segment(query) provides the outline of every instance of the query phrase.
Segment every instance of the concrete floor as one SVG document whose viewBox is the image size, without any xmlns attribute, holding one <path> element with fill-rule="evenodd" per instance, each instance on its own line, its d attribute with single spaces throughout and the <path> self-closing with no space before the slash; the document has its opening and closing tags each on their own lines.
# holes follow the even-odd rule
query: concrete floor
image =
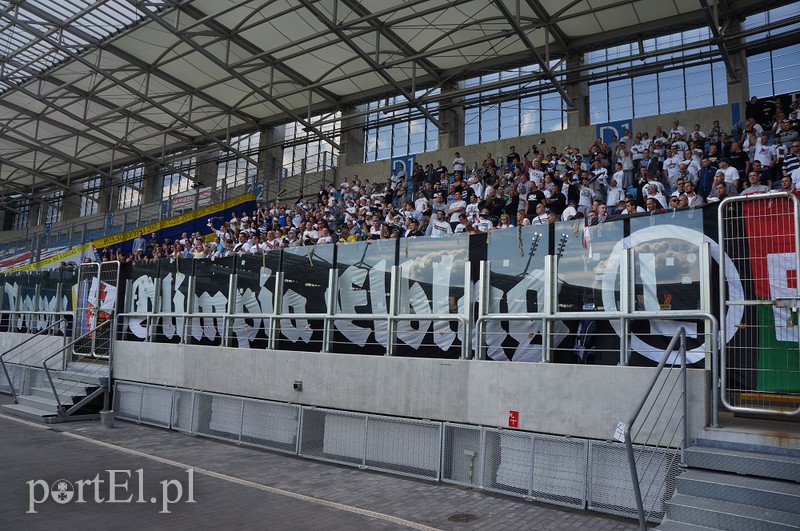
<svg viewBox="0 0 800 531">
<path fill-rule="evenodd" d="M 118 421 L 112 430 L 102 428 L 96 421 L 43 426 L 0 414 L 0 453 L 4 465 L 0 469 L 0 526 L 4 529 L 141 529 L 146 527 L 162 529 L 216 528 L 241 529 L 523 529 L 636 530 L 635 522 L 587 511 L 572 510 L 454 486 L 353 469 Z M 110 470 L 116 470 L 113 499 L 131 502 L 111 503 Z M 189 475 L 185 469 L 193 469 L 192 492 L 193 503 L 189 503 Z M 73 492 L 71 501 L 57 504 L 56 499 Z M 67 480 L 64 490 L 58 491 L 58 480 Z M 83 503 L 78 502 L 81 488 Z"/>
</svg>

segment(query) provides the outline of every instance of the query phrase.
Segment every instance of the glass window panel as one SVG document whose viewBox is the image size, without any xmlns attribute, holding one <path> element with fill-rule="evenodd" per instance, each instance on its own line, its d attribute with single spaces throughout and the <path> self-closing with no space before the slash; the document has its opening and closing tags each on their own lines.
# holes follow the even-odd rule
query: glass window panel
<svg viewBox="0 0 800 531">
<path fill-rule="evenodd" d="M 528 97 L 521 100 L 520 119 L 521 135 L 526 135 L 535 134 L 541 132 L 539 112 L 540 113 L 539 97 Z"/>
<path fill-rule="evenodd" d="M 479 133 L 479 109 L 475 108 L 467 108 L 465 111 L 465 144 L 468 145 L 476 144 L 480 142 Z"/>
<path fill-rule="evenodd" d="M 498 128 L 499 116 L 499 109 L 497 105 L 493 105 L 482 107 L 480 122 L 481 122 L 480 137 L 480 142 L 485 142 L 499 139 L 498 138 L 499 132 Z"/>
<path fill-rule="evenodd" d="M 401 272 L 399 302 L 400 314 L 454 314 L 458 312 L 458 300 L 463 297 L 465 264 L 469 253 L 469 236 L 462 234 L 447 238 L 414 238 L 401 241 L 399 266 Z M 457 332 L 457 321 L 450 322 L 442 321 L 434 323 L 422 319 L 418 321 L 402 321 L 398 323 L 396 354 L 400 356 L 427 356 L 434 351 L 435 357 L 459 358 L 461 343 Z"/>
<path fill-rule="evenodd" d="M 338 279 L 337 313 L 364 314 L 364 320 L 338 320 L 334 322 L 333 352 L 384 355 L 388 328 L 387 322 L 383 319 L 372 320 L 365 317 L 374 315 L 378 316 L 388 314 L 391 272 L 395 262 L 398 239 L 357 242 L 338 245 L 336 263 Z M 358 300 L 363 296 L 364 304 L 356 305 L 350 301 Z"/>
<path fill-rule="evenodd" d="M 710 65 L 702 65 L 685 69 L 686 99 L 686 109 L 694 109 L 706 107 L 713 102 L 713 88 L 711 78 L 711 69 Z"/>
<path fill-rule="evenodd" d="M 659 87 L 660 113 L 675 112 L 685 110 L 685 101 L 683 72 L 681 70 L 668 72 L 658 74 L 659 78 Z"/>
<path fill-rule="evenodd" d="M 589 104 L 590 108 L 590 123 L 604 123 L 609 121 L 608 114 L 608 95 L 607 91 L 608 85 L 607 83 L 599 83 L 601 84 L 590 85 L 589 89 L 590 93 L 590 100 Z"/>
</svg>

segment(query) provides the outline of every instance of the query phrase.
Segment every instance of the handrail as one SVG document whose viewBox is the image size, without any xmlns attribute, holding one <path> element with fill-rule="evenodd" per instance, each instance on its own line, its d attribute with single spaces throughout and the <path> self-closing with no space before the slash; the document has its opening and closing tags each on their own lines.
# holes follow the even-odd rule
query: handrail
<svg viewBox="0 0 800 531">
<path fill-rule="evenodd" d="M 153 318 L 200 319 L 220 319 L 224 321 L 229 321 L 239 319 L 256 319 L 269 320 L 271 328 L 273 320 L 294 319 L 301 319 L 323 321 L 325 329 L 330 327 L 332 322 L 346 320 L 357 320 L 394 322 L 409 321 L 458 321 L 466 330 L 466 318 L 460 314 L 364 314 L 350 313 L 346 314 L 308 313 L 219 313 L 209 312 L 199 313 L 165 312 L 160 313 L 148 312 L 128 312 L 116 314 L 116 319 L 121 320 L 127 318 L 143 317 L 148 319 Z M 462 340 L 461 349 L 461 358 L 466 360 L 469 354 L 466 350 L 467 343 Z M 182 333 L 180 342 L 184 342 L 184 338 Z M 118 328 L 119 323 L 114 326 Z"/>
<path fill-rule="evenodd" d="M 679 346 L 679 351 L 681 366 L 682 395 L 681 400 L 683 408 L 681 450 L 681 462 L 684 463 L 684 448 L 687 440 L 688 428 L 688 406 L 686 394 L 687 390 L 686 341 L 686 330 L 682 325 L 676 332 L 666 349 L 654 373 L 650 383 L 624 429 L 624 443 L 626 448 L 640 527 L 640 531 L 647 531 L 647 515 L 644 510 L 637 466 L 634 454 L 631 432 L 634 425 L 645 404 L 653 391 L 664 367 L 677 346 Z"/>
<path fill-rule="evenodd" d="M 46 375 L 57 402 L 59 416 L 63 416 L 63 406 L 61 403 L 59 395 L 55 388 L 49 369 L 47 365 L 50 360 L 61 354 L 66 350 L 70 348 L 79 341 L 96 332 L 102 327 L 109 323 L 114 322 L 111 320 L 106 320 L 84 334 L 75 339 L 45 359 L 42 364 Z"/>
<path fill-rule="evenodd" d="M 18 403 L 17 396 L 13 383 L 8 372 L 5 360 L 3 358 L 8 354 L 42 335 L 53 327 L 67 320 L 62 318 L 48 326 L 38 331 L 29 338 L 14 346 L 1 354 L 0 355 L 0 366 L 2 366 L 3 371 L 10 388 L 13 400 L 15 404 Z"/>
</svg>

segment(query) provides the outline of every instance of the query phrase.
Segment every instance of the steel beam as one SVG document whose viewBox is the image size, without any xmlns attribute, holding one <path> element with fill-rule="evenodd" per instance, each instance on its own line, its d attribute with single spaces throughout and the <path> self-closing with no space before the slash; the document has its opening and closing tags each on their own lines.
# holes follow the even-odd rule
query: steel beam
<svg viewBox="0 0 800 531">
<path fill-rule="evenodd" d="M 538 52 L 526 34 L 522 29 L 518 21 L 508 9 L 502 0 L 494 0 L 494 3 L 514 29 L 522 42 L 524 43 L 528 50 L 547 78 L 553 85 L 557 92 L 560 94 L 568 109 L 574 109 L 573 102 L 557 78 L 553 73 L 548 65 Z"/>
<path fill-rule="evenodd" d="M 352 39 L 313 4 L 308 0 L 300 0 L 300 3 L 330 30 L 334 31 L 338 38 L 345 42 L 355 53 L 373 69 L 387 82 L 392 86 L 415 107 L 433 124 L 441 131 L 444 127 L 422 104 L 417 101 L 416 97 L 399 84 L 385 69 L 382 65 L 378 64 L 372 57 L 358 46 Z"/>
<path fill-rule="evenodd" d="M 184 38 L 184 43 L 190 46 L 217 66 L 230 73 L 239 81 L 245 85 L 257 94 L 291 116 L 308 130 L 313 132 L 319 137 L 338 149 L 340 148 L 339 144 L 307 120 L 298 115 L 281 102 L 278 98 L 271 95 L 266 92 L 260 87 L 238 72 L 227 68 L 224 62 L 211 53 L 198 43 L 192 39 L 188 39 Z M 147 16 L 159 25 L 171 31 L 173 30 L 172 26 L 157 14 L 149 10 L 144 9 Z M 127 0 L 133 5 L 140 9 L 143 2 L 136 0 Z M 258 166 L 257 162 L 253 163 Z"/>
<path fill-rule="evenodd" d="M 734 82 L 740 81 L 740 77 L 737 74 L 731 58 L 726 46 L 722 35 L 720 31 L 718 22 L 711 10 L 707 0 L 700 0 L 700 4 L 706 17 L 709 27 L 714 37 L 714 40 L 719 50 L 727 70 L 730 80 Z"/>
</svg>

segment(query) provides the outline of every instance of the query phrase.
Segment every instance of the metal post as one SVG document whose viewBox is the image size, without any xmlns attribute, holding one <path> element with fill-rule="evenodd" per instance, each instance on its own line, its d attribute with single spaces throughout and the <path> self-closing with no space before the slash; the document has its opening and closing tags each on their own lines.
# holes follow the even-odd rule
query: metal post
<svg viewBox="0 0 800 531">
<path fill-rule="evenodd" d="M 323 336 L 322 352 L 330 352 L 333 330 L 333 323 L 332 318 L 336 312 L 336 303 L 338 299 L 338 274 L 334 267 L 329 270 L 327 305 L 326 317 L 324 321 Z"/>
<path fill-rule="evenodd" d="M 187 315 L 184 321 L 181 333 L 180 344 L 190 344 L 190 339 L 192 324 L 192 319 L 191 314 L 194 313 L 195 295 L 195 276 L 190 274 L 187 288 L 188 294 L 186 301 L 186 307 L 183 313 Z"/>
<path fill-rule="evenodd" d="M 399 291 L 400 285 L 400 277 L 399 266 L 395 265 L 391 267 L 390 278 L 390 296 L 388 312 L 389 313 L 388 322 L 386 356 L 392 356 L 394 352 L 394 346 L 396 338 L 396 332 L 397 322 L 393 319 L 398 313 L 398 309 L 400 297 Z"/>
<path fill-rule="evenodd" d="M 480 271 L 478 289 L 478 313 L 477 318 L 480 318 L 488 314 L 490 274 L 490 261 L 480 261 Z M 477 329 L 477 353 L 477 359 L 482 360 L 486 360 L 485 339 L 485 322 L 482 320 Z"/>
<path fill-rule="evenodd" d="M 639 527 L 640 531 L 647 531 L 646 517 L 644 512 L 643 503 L 639 482 L 638 472 L 634 455 L 633 448 L 628 426 L 626 426 L 624 435 L 625 437 L 625 443 L 628 459 L 629 467 L 632 479 L 632 484 L 634 491 L 634 498 L 636 503 L 639 522 Z"/>
<path fill-rule="evenodd" d="M 633 286 L 633 253 L 632 249 L 624 249 L 620 257 L 620 311 L 624 314 L 628 315 L 632 313 L 633 307 L 632 303 L 634 291 Z M 625 366 L 629 364 L 629 357 L 630 321 L 624 317 L 620 319 L 620 365 Z"/>
<path fill-rule="evenodd" d="M 682 405 L 683 409 L 682 430 L 683 429 L 681 447 L 681 465 L 685 464 L 685 451 L 688 440 L 688 404 L 687 395 L 688 385 L 687 381 L 686 346 L 686 335 L 685 328 L 681 327 L 680 332 L 681 337 L 680 342 L 681 370 L 682 384 L 683 388 L 682 393 Z"/>
<path fill-rule="evenodd" d="M 545 282 L 544 287 L 544 315 L 548 316 L 553 315 L 554 309 L 557 304 L 558 262 L 558 257 L 553 255 L 545 256 L 544 269 Z M 543 329 L 543 351 L 542 362 L 551 362 L 553 358 L 552 347 L 552 321 L 545 318 Z"/>
<path fill-rule="evenodd" d="M 236 313 L 236 303 L 238 292 L 238 280 L 236 274 L 231 274 L 229 278 L 228 307 L 228 314 Z M 230 319 L 227 315 L 223 320 L 223 328 L 222 332 L 223 336 L 222 341 L 222 346 L 228 347 L 232 346 L 232 337 L 228 337 L 231 334 L 232 328 Z"/>
<path fill-rule="evenodd" d="M 473 314 L 473 307 L 471 302 L 472 296 L 471 269 L 470 261 L 466 261 L 464 265 L 464 293 L 463 297 L 465 302 L 464 305 L 464 323 L 462 331 L 462 350 L 461 359 L 472 359 L 472 328 L 474 323 Z"/>
<path fill-rule="evenodd" d="M 268 349 L 276 350 L 277 336 L 279 332 L 279 320 L 278 318 L 281 314 L 283 295 L 283 272 L 277 272 L 275 276 L 275 285 L 273 314 L 270 320 L 270 333 L 268 345 Z"/>
</svg>

